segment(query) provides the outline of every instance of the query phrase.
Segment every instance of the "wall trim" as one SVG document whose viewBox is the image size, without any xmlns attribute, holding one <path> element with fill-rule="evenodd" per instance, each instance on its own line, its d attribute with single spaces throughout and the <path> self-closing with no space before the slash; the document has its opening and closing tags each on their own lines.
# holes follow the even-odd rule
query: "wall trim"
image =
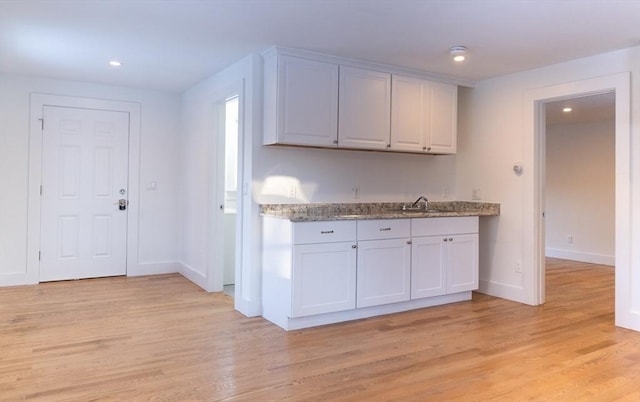
<svg viewBox="0 0 640 402">
<path fill-rule="evenodd" d="M 181 268 L 179 263 L 172 261 L 165 262 L 156 262 L 140 263 L 133 266 L 127 266 L 127 276 L 138 276 L 153 275 L 175 273 L 179 273 Z"/>
<path fill-rule="evenodd" d="M 177 261 L 178 271 L 181 275 L 206 291 L 211 292 L 212 290 L 208 288 L 208 282 L 207 275 L 186 264 Z"/>
<path fill-rule="evenodd" d="M 476 292 L 500 298 L 503 298 L 508 300 L 525 304 L 529 304 L 527 298 L 523 297 L 524 289 L 522 286 L 517 286 L 510 284 L 503 283 L 495 281 L 491 281 L 484 279 L 479 279 L 479 287 Z"/>
<path fill-rule="evenodd" d="M 546 248 L 545 253 L 546 257 L 556 258 L 588 263 L 612 266 L 615 266 L 615 256 L 611 255 L 607 255 L 590 253 L 571 250 L 567 250 L 550 248 Z"/>
</svg>

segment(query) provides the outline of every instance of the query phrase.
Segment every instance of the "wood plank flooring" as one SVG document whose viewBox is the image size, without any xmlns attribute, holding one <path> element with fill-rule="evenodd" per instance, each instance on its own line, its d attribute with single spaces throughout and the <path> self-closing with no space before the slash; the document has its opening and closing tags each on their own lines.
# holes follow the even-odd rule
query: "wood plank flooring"
<svg viewBox="0 0 640 402">
<path fill-rule="evenodd" d="M 233 310 L 231 299 L 223 294 L 207 294 L 179 275 L 82 280 L 0 289 L 0 401 L 195 401 L 521 401 L 640 401 L 640 333 L 614 327 L 613 268 L 551 259 L 547 266 L 547 302 L 544 306 L 532 307 L 475 293 L 472 301 L 287 333 L 261 318 L 247 318 Z"/>
</svg>

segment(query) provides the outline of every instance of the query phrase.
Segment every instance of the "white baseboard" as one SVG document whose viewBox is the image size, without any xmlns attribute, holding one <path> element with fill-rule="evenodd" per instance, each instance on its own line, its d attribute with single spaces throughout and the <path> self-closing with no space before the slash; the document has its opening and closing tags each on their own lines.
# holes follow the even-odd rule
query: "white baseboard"
<svg viewBox="0 0 640 402">
<path fill-rule="evenodd" d="M 610 255 L 605 255 L 588 253 L 576 251 L 556 249 L 552 248 L 546 248 L 545 253 L 546 257 L 556 258 L 589 263 L 604 265 L 615 266 L 615 257 Z"/>
<path fill-rule="evenodd" d="M 517 302 L 530 305 L 532 304 L 522 297 L 526 294 L 524 287 L 492 281 L 480 279 L 479 282 L 479 288 L 476 292 Z"/>
<path fill-rule="evenodd" d="M 135 276 L 154 275 L 172 273 L 179 273 L 179 264 L 175 262 L 154 262 L 152 263 L 143 263 L 133 264 L 127 267 L 127 276 Z"/>
<path fill-rule="evenodd" d="M 38 282 L 37 278 L 33 279 L 34 275 L 30 275 L 26 273 L 2 273 L 0 276 L 0 287 L 15 286 L 26 285 L 37 284 Z"/>
<path fill-rule="evenodd" d="M 177 263 L 179 267 L 178 272 L 183 276 L 192 282 L 206 291 L 209 291 L 208 286 L 208 282 L 205 274 L 198 271 L 186 264 L 182 263 Z"/>
</svg>

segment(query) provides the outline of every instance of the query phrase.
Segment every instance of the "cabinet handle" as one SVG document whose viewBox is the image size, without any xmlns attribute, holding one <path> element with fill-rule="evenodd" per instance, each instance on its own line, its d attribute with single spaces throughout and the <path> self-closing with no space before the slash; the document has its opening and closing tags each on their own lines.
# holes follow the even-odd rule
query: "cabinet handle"
<svg viewBox="0 0 640 402">
<path fill-rule="evenodd" d="M 357 248 L 357 244 L 356 246 L 355 244 L 351 246 L 353 248 L 351 249 L 356 249 Z"/>
<path fill-rule="evenodd" d="M 333 144 L 338 145 L 338 140 L 333 140 Z"/>
<path fill-rule="evenodd" d="M 426 145 L 425 147 L 422 148 L 423 151 L 426 151 L 427 149 Z"/>
<path fill-rule="evenodd" d="M 453 241 L 453 238 L 449 238 L 449 241 Z"/>
<path fill-rule="evenodd" d="M 412 243 L 411 239 L 410 241 L 409 239 L 407 242 L 408 245 L 411 245 Z"/>
<path fill-rule="evenodd" d="M 333 234 L 334 232 L 334 230 L 330 230 L 328 231 L 322 231 L 319 233 L 324 234 Z"/>
<path fill-rule="evenodd" d="M 391 231 L 391 228 L 389 227 L 385 228 L 380 228 L 379 231 Z"/>
<path fill-rule="evenodd" d="M 443 241 L 446 242 L 449 240 L 446 238 L 444 238 Z"/>
</svg>

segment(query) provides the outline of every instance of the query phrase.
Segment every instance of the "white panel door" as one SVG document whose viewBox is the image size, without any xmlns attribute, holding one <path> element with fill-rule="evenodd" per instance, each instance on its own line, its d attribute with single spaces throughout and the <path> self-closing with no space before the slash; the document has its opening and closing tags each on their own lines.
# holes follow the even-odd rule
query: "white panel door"
<svg viewBox="0 0 640 402">
<path fill-rule="evenodd" d="M 428 82 L 414 78 L 394 75 L 392 78 L 392 91 L 391 134 L 390 148 L 394 151 L 427 152 L 427 133 L 426 129 L 427 119 L 427 114 L 431 108 L 429 104 L 431 92 Z"/>
<path fill-rule="evenodd" d="M 292 312 L 291 317 L 296 317 L 354 309 L 356 305 L 356 253 L 355 242 L 331 243 L 299 245 L 294 246 L 294 254 L 292 304 Z"/>
<path fill-rule="evenodd" d="M 405 301 L 410 300 L 411 248 L 409 238 L 403 239 L 358 241 L 357 266 L 357 299 L 356 304 L 358 308 Z"/>
<path fill-rule="evenodd" d="M 390 132 L 391 90 L 391 74 L 356 68 L 340 66 L 338 142 L 339 147 L 362 149 L 385 149 L 389 148 Z"/>
<path fill-rule="evenodd" d="M 111 111 L 49 106 L 45 106 L 43 112 L 43 132 L 40 281 L 61 280 L 120 275 L 126 274 L 126 248 L 127 210 L 119 208 L 119 199 L 127 200 L 129 119 L 129 113 Z"/>
<path fill-rule="evenodd" d="M 414 299 L 437 296 L 446 294 L 447 289 L 446 280 L 445 247 L 448 243 L 444 241 L 444 236 L 429 236 L 427 237 L 416 237 L 412 239 L 412 256 L 411 279 L 411 298 Z"/>
<path fill-rule="evenodd" d="M 279 87 L 278 110 L 278 120 L 279 142 L 288 144 L 333 147 L 337 146 L 338 124 L 338 65 L 336 64 L 292 57 L 282 56 L 280 60 L 278 83 Z"/>
<path fill-rule="evenodd" d="M 431 82 L 431 106 L 429 136 L 428 146 L 431 153 L 451 154 L 456 153 L 457 143 L 457 86 L 453 85 Z"/>
<path fill-rule="evenodd" d="M 478 289 L 478 234 L 468 234 L 464 235 L 451 235 L 447 237 L 447 259 L 446 263 L 447 267 L 447 292 L 448 294 Z"/>
</svg>

